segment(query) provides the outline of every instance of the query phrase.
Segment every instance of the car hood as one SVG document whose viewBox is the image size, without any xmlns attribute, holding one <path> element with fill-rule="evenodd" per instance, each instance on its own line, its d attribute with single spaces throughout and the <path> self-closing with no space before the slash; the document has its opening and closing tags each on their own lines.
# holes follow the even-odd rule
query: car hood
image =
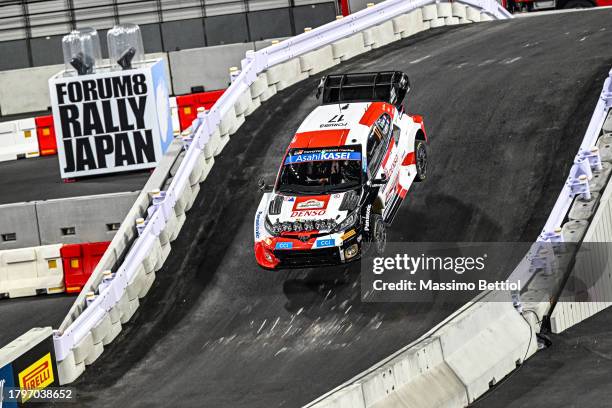
<svg viewBox="0 0 612 408">
<path fill-rule="evenodd" d="M 275 195 L 272 199 L 269 209 L 273 207 L 275 200 L 282 201 L 279 214 L 269 214 L 269 218 L 272 223 L 283 222 L 327 220 L 332 220 L 338 223 L 344 220 L 347 215 L 348 211 L 341 211 L 340 208 L 344 197 L 347 193 L 335 193 L 327 195 L 295 196 Z"/>
</svg>

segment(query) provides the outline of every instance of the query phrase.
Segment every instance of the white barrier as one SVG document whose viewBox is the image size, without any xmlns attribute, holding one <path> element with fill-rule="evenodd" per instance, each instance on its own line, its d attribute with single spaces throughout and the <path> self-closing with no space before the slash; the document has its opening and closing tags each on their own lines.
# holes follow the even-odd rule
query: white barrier
<svg viewBox="0 0 612 408">
<path fill-rule="evenodd" d="M 15 160 L 19 158 L 39 157 L 39 149 L 35 123 L 33 118 L 20 120 L 0 123 L 0 162 L 4 161 Z"/>
<path fill-rule="evenodd" d="M 299 57 L 300 67 L 303 72 L 307 72 L 309 76 L 311 76 L 330 68 L 340 62 L 336 58 L 335 60 L 331 44 L 310 52 Z"/>
<path fill-rule="evenodd" d="M 441 407 L 463 407 L 468 405 L 511 372 L 538 349 L 534 328 L 514 309 L 509 296 L 503 301 L 497 293 L 493 302 L 492 293 L 483 293 L 416 341 L 342 385 L 307 405 L 308 408 L 350 408 L 397 407 L 418 408 Z"/>
<path fill-rule="evenodd" d="M 345 60 L 367 48 L 363 31 L 375 27 L 377 39 L 371 44 L 381 44 L 391 37 L 398 39 L 391 20 L 395 17 L 414 11 L 432 0 L 388 0 L 375 6 L 260 50 L 256 52 L 248 51 L 240 73 L 207 114 L 200 112 L 190 128 L 191 136 L 185 139 L 189 147 L 176 171 L 170 171 L 174 176 L 164 192 L 154 199 L 146 212 L 146 219 L 138 223 L 138 235 L 121 264 L 115 271 L 115 278 L 86 308 L 83 297 L 79 297 L 54 337 L 54 342 L 62 385 L 79 377 L 85 363 L 89 364 L 97 358 L 104 343 L 96 340 L 92 334 L 99 327 L 98 339 L 107 337 L 111 326 L 106 323 L 112 311 L 119 307 L 121 323 L 126 323 L 138 306 L 137 298 L 129 299 L 127 288 L 140 282 L 142 273 L 153 273 L 161 267 L 170 248 L 164 235 L 177 236 L 176 226 L 181 225 L 199 190 L 199 183 L 204 179 L 212 164 L 212 156 L 208 158 L 207 151 L 217 155 L 249 114 L 254 100 L 268 98 L 270 93 L 283 89 L 307 77 L 311 70 L 303 70 L 299 58 L 330 45 L 334 60 Z M 466 4 L 475 3 L 499 19 L 511 16 L 494 0 L 465 0 Z M 112 268 L 111 259 L 118 260 L 114 239 L 100 263 Z M 101 276 L 96 270 L 86 285 L 91 290 L 96 290 Z M 148 205 L 148 200 L 139 198 L 135 209 L 136 213 L 142 205 Z M 265 74 L 265 87 L 261 84 L 253 86 Z M 78 351 L 82 344 L 85 351 Z M 87 340 L 92 335 L 92 341 Z"/>
<path fill-rule="evenodd" d="M 601 239 L 608 239 L 604 229 L 609 228 L 610 221 L 607 217 L 608 203 L 603 198 L 590 227 L 586 219 L 593 211 L 597 203 L 599 193 L 603 188 L 610 174 L 610 164 L 602 162 L 602 158 L 608 161 L 612 160 L 609 153 L 608 136 L 604 133 L 607 120 L 611 117 L 610 108 L 612 104 L 612 69 L 603 86 L 599 99 L 580 147 L 563 188 L 534 247 L 537 248 L 537 242 L 579 242 L 584 238 L 585 242 Z M 542 268 L 535 267 L 540 260 L 533 249 L 514 271 L 509 279 L 513 281 L 528 282 L 529 288 L 523 299 L 525 308 L 534 311 L 540 320 L 546 315 L 550 315 L 552 332 L 560 332 L 585 319 L 600 310 L 601 305 L 592 308 L 587 302 L 576 305 L 569 299 L 563 299 L 557 303 L 555 298 L 549 300 L 543 299 L 543 294 L 539 287 L 543 278 L 534 273 Z M 612 287 L 608 288 L 606 282 L 601 289 L 595 284 L 595 291 L 612 291 Z M 592 203 L 587 208 L 582 205 L 586 202 Z M 551 297 L 556 297 L 558 293 L 550 293 Z M 551 281 L 550 285 L 556 285 L 557 281 Z M 602 152 L 597 145 L 605 148 Z M 531 288 L 533 279 L 535 288 Z M 607 192 L 603 195 L 608 198 Z M 548 290 L 556 287 L 552 286 Z"/>
<path fill-rule="evenodd" d="M 399 34 L 401 38 L 406 38 L 419 32 L 423 31 L 425 28 L 423 21 L 422 9 L 418 9 L 399 16 L 393 19 L 394 30 L 396 34 Z"/>
<path fill-rule="evenodd" d="M 589 247 L 586 253 L 578 253 L 568 282 L 584 284 L 584 288 L 580 290 L 563 290 L 550 315 L 551 332 L 560 333 L 612 305 L 612 263 L 610 263 L 611 247 L 607 243 L 612 242 L 612 180 L 609 180 L 600 198 L 586 203 L 587 207 L 581 205 L 573 206 L 569 216 L 579 217 L 583 224 L 580 233 L 584 235 L 583 243 L 601 243 Z M 586 221 L 593 212 L 598 203 L 598 207 L 590 224 Z M 612 159 L 610 156 L 601 157 L 608 160 Z M 609 138 L 604 134 L 600 140 Z M 612 111 L 607 116 L 612 119 Z M 579 202 L 578 198 L 575 203 Z"/>
<path fill-rule="evenodd" d="M 180 133 L 180 125 L 178 109 L 176 98 L 177 97 L 171 97 L 169 98 L 170 104 L 170 108 L 172 121 L 173 133 L 177 137 Z"/>
<path fill-rule="evenodd" d="M 11 298 L 27 296 L 33 296 L 39 293 L 59 293 L 64 291 L 63 267 L 60 252 L 62 244 L 0 251 L 0 295 L 4 294 Z"/>
</svg>

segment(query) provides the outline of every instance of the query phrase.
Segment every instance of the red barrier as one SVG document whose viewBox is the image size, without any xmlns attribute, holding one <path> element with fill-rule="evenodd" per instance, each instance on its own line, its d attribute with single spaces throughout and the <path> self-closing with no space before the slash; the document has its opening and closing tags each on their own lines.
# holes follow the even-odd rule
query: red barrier
<svg viewBox="0 0 612 408">
<path fill-rule="evenodd" d="M 217 91 L 212 91 L 179 96 L 176 97 L 179 116 L 180 129 L 183 130 L 190 126 L 192 122 L 196 117 L 198 107 L 203 107 L 208 110 L 210 109 L 223 93 L 226 90 L 215 90 Z"/>
<path fill-rule="evenodd" d="M 49 116 L 36 117 L 35 120 L 36 125 L 38 142 L 39 146 L 39 151 L 41 156 L 53 155 L 57 154 L 57 149 L 55 132 L 54 128 L 53 115 L 47 115 Z"/>
<path fill-rule="evenodd" d="M 60 250 L 63 264 L 65 285 L 67 293 L 79 293 L 98 263 L 110 243 L 111 242 L 99 242 L 97 243 L 71 244 L 64 245 Z"/>
<path fill-rule="evenodd" d="M 348 16 L 350 14 L 349 1 L 347 0 L 339 0 L 341 13 L 344 17 Z"/>
</svg>

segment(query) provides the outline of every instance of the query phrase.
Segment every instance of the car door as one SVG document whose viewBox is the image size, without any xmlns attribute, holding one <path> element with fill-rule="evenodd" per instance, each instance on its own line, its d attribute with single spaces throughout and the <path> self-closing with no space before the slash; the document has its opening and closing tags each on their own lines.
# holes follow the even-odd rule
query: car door
<svg viewBox="0 0 612 408">
<path fill-rule="evenodd" d="M 389 200 L 396 188 L 399 176 L 399 162 L 401 157 L 400 150 L 399 141 L 401 130 L 395 123 L 390 123 L 388 134 L 389 142 L 385 153 L 381 163 L 381 170 L 386 176 L 387 182 L 381 192 L 382 198 L 385 203 Z"/>
</svg>

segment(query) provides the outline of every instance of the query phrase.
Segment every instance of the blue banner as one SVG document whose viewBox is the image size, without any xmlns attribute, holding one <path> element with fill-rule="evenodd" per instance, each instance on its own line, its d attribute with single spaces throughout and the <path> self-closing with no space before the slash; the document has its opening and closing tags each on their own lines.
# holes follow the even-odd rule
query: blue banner
<svg viewBox="0 0 612 408">
<path fill-rule="evenodd" d="M 152 79 L 153 83 L 160 134 L 161 148 L 163 153 L 165 153 L 173 139 L 173 131 L 172 120 L 169 102 L 168 86 L 166 82 L 165 68 L 165 64 L 162 59 L 151 66 Z"/>
<path fill-rule="evenodd" d="M 287 156 L 284 165 L 305 162 L 322 161 L 345 160 L 361 160 L 361 153 L 357 152 L 345 151 L 337 152 L 339 151 L 316 151 L 318 152 L 313 152 Z"/>
<path fill-rule="evenodd" d="M 13 402 L 6 401 L 5 397 L 8 389 L 16 386 L 14 380 L 14 373 L 13 368 L 11 364 L 8 364 L 0 369 L 0 408 L 17 408 L 17 403 Z"/>
</svg>

